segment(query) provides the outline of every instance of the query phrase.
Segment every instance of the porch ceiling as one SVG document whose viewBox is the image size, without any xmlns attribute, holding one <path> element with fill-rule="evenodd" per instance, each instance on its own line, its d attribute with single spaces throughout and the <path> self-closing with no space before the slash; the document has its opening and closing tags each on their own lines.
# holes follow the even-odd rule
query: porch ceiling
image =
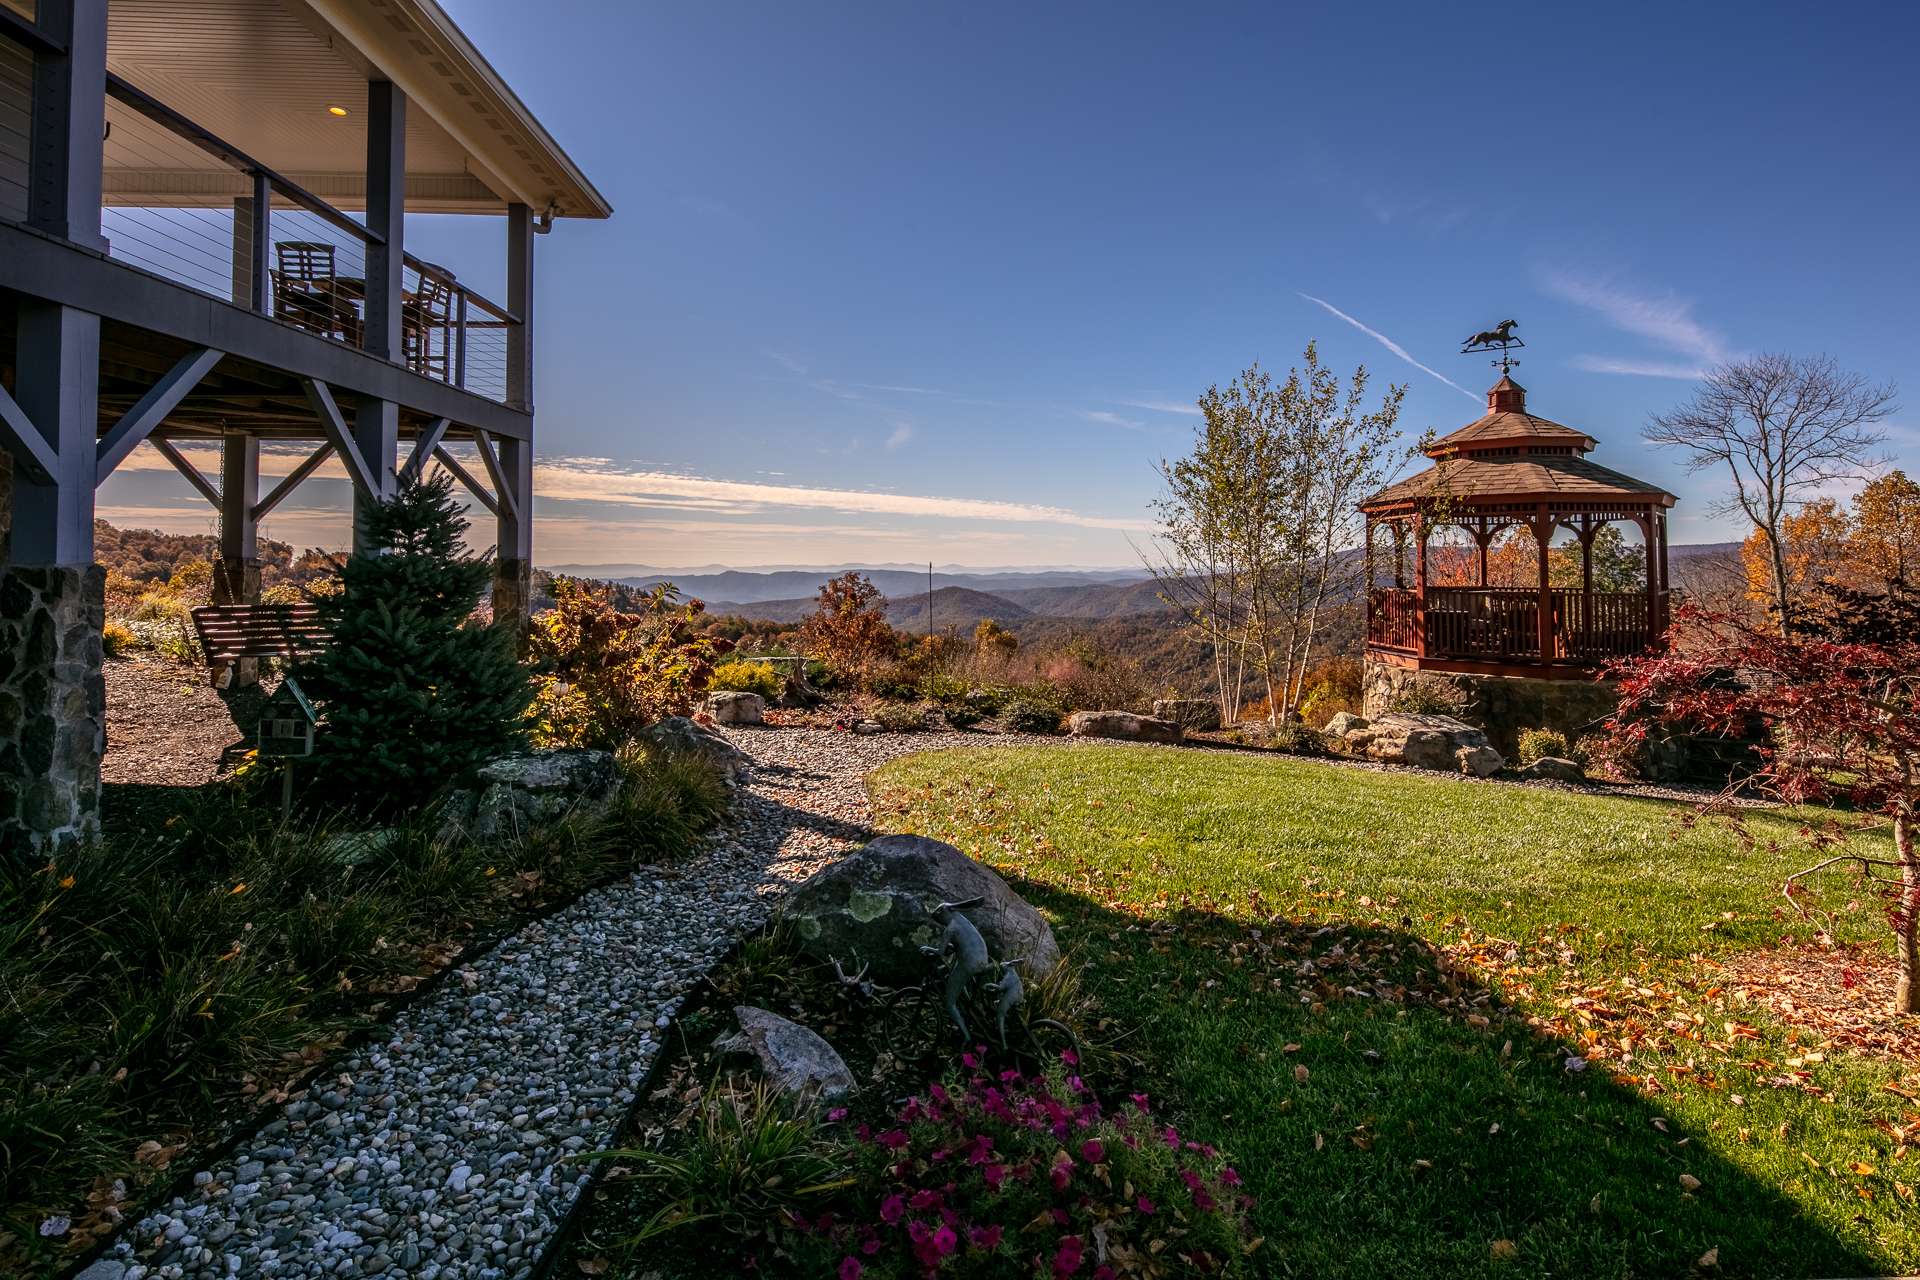
<svg viewBox="0 0 1920 1280">
<path fill-rule="evenodd" d="M 227 142 L 341 208 L 365 205 L 366 83 L 370 76 L 390 78 L 409 95 L 407 204 L 410 211 L 497 213 L 512 199 L 565 216 L 603 217 L 609 211 L 603 199 L 431 0 L 363 0 L 337 5 L 328 0 L 110 0 L 108 68 Z M 169 207 L 223 204 L 249 191 L 245 177 L 184 143 L 161 144 L 126 108 L 110 102 L 104 178 L 110 204 Z"/>
</svg>

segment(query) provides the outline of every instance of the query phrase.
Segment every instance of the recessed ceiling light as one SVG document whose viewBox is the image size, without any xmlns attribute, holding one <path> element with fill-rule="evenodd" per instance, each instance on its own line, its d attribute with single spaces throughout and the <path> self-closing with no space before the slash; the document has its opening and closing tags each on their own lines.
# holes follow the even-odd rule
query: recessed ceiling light
<svg viewBox="0 0 1920 1280">
<path fill-rule="evenodd" d="M 329 105 L 326 109 L 328 113 L 336 117 L 345 117 L 349 114 L 347 108 L 337 105 Z"/>
</svg>

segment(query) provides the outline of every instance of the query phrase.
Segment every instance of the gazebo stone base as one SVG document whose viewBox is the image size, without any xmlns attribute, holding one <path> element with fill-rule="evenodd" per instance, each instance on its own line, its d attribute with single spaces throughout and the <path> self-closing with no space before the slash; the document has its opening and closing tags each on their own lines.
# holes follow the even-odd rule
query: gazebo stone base
<svg viewBox="0 0 1920 1280">
<path fill-rule="evenodd" d="M 106 739 L 102 644 L 104 570 L 96 565 L 81 567 L 0 567 L 0 856 L 47 849 L 94 835 L 98 831 L 99 767 Z"/>
<path fill-rule="evenodd" d="M 1611 681 L 1451 672 L 1420 671 L 1368 657 L 1364 662 L 1363 715 L 1371 718 L 1386 712 L 1397 695 L 1413 684 L 1441 684 L 1451 689 L 1457 697 L 1459 718 L 1483 730 L 1496 750 L 1511 760 L 1516 756 L 1518 736 L 1525 728 L 1550 728 L 1565 735 L 1570 744 L 1583 735 L 1597 732 L 1618 706 L 1618 690 Z"/>
</svg>

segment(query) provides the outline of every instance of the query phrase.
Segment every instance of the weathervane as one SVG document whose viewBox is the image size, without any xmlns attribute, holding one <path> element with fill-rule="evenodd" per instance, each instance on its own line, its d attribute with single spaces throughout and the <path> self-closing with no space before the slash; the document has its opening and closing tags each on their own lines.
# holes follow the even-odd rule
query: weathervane
<svg viewBox="0 0 1920 1280">
<path fill-rule="evenodd" d="M 1500 358 L 1492 362 L 1501 369 L 1503 376 L 1510 373 L 1511 368 L 1521 362 L 1510 355 L 1512 349 L 1523 348 L 1526 344 L 1513 333 L 1518 321 L 1509 319 L 1501 322 L 1492 329 L 1475 334 L 1464 342 L 1461 354 L 1467 354 L 1479 351 L 1501 351 Z"/>
</svg>

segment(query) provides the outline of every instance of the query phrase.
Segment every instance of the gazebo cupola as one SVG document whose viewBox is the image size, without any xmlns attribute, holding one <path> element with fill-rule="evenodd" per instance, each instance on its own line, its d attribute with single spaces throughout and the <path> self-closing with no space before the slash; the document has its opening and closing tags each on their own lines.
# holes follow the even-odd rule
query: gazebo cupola
<svg viewBox="0 0 1920 1280">
<path fill-rule="evenodd" d="M 1367 519 L 1368 660 L 1405 668 L 1505 676 L 1590 677 L 1594 668 L 1614 659 L 1639 654 L 1657 645 L 1666 630 L 1668 609 L 1667 512 L 1676 498 L 1654 485 L 1612 470 L 1587 459 L 1597 442 L 1589 433 L 1529 413 L 1525 389 L 1506 374 L 1488 391 L 1488 413 L 1426 447 L 1434 465 L 1373 495 L 1359 506 Z M 1646 550 L 1644 588 L 1595 591 L 1593 541 L 1606 524 L 1629 521 L 1640 530 Z M 1537 547 L 1537 582 L 1489 582 L 1489 550 L 1512 529 L 1525 530 Z M 1554 580 L 1550 548 L 1560 529 L 1571 531 L 1581 551 L 1579 584 Z M 1465 531 L 1474 551 L 1438 570 L 1428 544 L 1447 525 Z M 1392 584 L 1381 586 L 1379 538 L 1383 530 L 1391 537 Z"/>
</svg>

